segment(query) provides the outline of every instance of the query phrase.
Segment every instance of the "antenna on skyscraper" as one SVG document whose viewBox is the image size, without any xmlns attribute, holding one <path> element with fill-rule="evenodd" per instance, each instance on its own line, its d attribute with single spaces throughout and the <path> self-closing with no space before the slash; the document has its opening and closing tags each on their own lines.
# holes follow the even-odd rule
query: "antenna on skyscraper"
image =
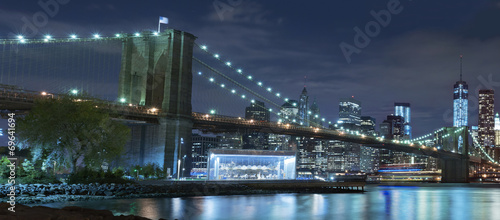
<svg viewBox="0 0 500 220">
<path fill-rule="evenodd" d="M 463 55 L 460 55 L 460 81 L 462 81 L 462 59 Z"/>
<path fill-rule="evenodd" d="M 304 87 L 306 87 L 307 80 L 307 76 L 304 76 Z"/>
</svg>

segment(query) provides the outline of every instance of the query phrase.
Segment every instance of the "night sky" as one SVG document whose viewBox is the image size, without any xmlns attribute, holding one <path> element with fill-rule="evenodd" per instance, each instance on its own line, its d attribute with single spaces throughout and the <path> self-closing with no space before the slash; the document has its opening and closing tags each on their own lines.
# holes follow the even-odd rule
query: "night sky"
<svg viewBox="0 0 500 220">
<path fill-rule="evenodd" d="M 413 133 L 414 137 L 445 126 L 452 126 L 452 102 L 453 84 L 459 80 L 459 55 L 463 54 L 463 72 L 470 89 L 469 125 L 477 125 L 477 90 L 486 88 L 499 89 L 500 83 L 500 1 L 483 0 L 471 1 L 392 0 L 374 1 L 365 0 L 339 1 L 252 1 L 248 0 L 190 1 L 153 0 L 137 1 L 58 0 L 64 3 L 49 18 L 47 24 L 39 27 L 33 37 L 39 38 L 48 33 L 57 36 L 67 36 L 73 32 L 83 36 L 98 32 L 109 37 L 117 32 L 132 32 L 157 29 L 158 16 L 169 17 L 169 23 L 166 27 L 187 31 L 198 37 L 197 44 L 204 44 L 239 65 L 259 79 L 279 90 L 290 98 L 297 99 L 304 85 L 304 76 L 307 76 L 307 87 L 311 101 L 316 97 L 322 114 L 329 120 L 336 120 L 338 116 L 338 103 L 340 98 L 353 96 L 362 102 L 362 115 L 374 116 L 379 124 L 389 114 L 394 113 L 394 102 L 411 102 Z M 4 1 L 0 6 L 0 38 L 14 38 L 18 34 L 31 35 L 32 31 L 23 29 L 26 19 L 30 20 L 44 9 L 34 1 Z M 354 39 L 356 26 L 364 31 L 367 24 L 373 24 L 376 20 L 371 13 L 392 9 L 391 19 L 377 30 L 372 28 L 369 42 L 363 42 L 347 60 L 340 47 L 342 43 L 356 46 Z M 241 116 L 245 109 L 241 106 Z M 44 0 L 40 2 L 56 2 Z"/>
</svg>

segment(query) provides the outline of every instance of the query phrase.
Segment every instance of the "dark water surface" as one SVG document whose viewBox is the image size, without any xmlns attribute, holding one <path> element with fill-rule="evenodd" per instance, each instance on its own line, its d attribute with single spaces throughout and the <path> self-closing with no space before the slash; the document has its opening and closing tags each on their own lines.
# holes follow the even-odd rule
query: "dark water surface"
<svg viewBox="0 0 500 220">
<path fill-rule="evenodd" d="M 44 206 L 60 208 L 66 206 L 79 206 L 87 208 L 111 210 L 115 214 L 132 214 L 154 219 L 162 218 L 171 219 L 255 219 L 263 220 L 270 219 L 277 219 L 281 220 L 294 219 L 304 220 L 313 219 L 400 219 L 404 220 L 421 219 L 500 219 L 500 185 L 441 184 L 418 184 L 414 186 L 382 186 L 370 185 L 364 188 L 368 191 L 364 193 L 340 194 L 292 194 L 258 195 L 213 196 L 201 197 L 124 199 L 99 201 L 85 201 L 45 204 Z"/>
</svg>

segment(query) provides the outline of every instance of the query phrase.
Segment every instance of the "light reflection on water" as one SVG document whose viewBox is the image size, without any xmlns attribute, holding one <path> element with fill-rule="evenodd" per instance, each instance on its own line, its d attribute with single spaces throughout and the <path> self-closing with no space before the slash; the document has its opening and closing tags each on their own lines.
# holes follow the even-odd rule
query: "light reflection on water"
<svg viewBox="0 0 500 220">
<path fill-rule="evenodd" d="M 45 204 L 50 207 L 79 206 L 96 209 L 107 209 L 116 214 L 132 214 L 154 219 L 164 218 L 171 219 L 276 219 L 284 220 L 291 219 L 307 220 L 312 219 L 396 219 L 414 220 L 441 219 L 491 219 L 500 218 L 500 188 L 462 187 L 465 185 L 451 185 L 446 187 L 405 187 L 383 186 L 370 186 L 366 187 L 367 192 L 363 194 L 297 194 L 214 196 L 181 198 L 155 198 L 76 202 Z"/>
</svg>

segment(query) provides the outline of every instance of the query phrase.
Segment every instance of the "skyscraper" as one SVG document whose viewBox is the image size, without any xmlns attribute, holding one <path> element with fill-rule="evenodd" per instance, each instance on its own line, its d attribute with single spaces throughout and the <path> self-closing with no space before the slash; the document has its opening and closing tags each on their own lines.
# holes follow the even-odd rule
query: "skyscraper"
<svg viewBox="0 0 500 220">
<path fill-rule="evenodd" d="M 242 134 L 243 149 L 267 149 L 269 144 L 269 134 L 256 132 L 250 132 Z M 260 101 L 252 101 L 251 105 L 245 109 L 245 119 L 249 120 L 251 119 L 257 121 L 266 121 L 266 122 L 270 121 L 270 112 L 265 107 L 265 103 Z"/>
<path fill-rule="evenodd" d="M 410 126 L 411 118 L 410 103 L 394 103 L 395 109 L 395 116 L 402 116 L 404 119 L 403 123 L 404 125 L 404 135 L 406 135 L 408 139 L 411 139 L 411 124 Z"/>
<path fill-rule="evenodd" d="M 354 129 L 359 127 L 361 123 L 361 102 L 352 97 L 350 98 L 341 98 L 339 104 L 339 123 L 345 128 Z"/>
<path fill-rule="evenodd" d="M 494 127 L 495 123 L 494 118 L 494 90 L 479 90 L 479 110 L 478 127 L 478 131 L 479 145 L 487 147 L 493 147 L 495 144 L 495 134 Z"/>
<path fill-rule="evenodd" d="M 192 166 L 191 175 L 195 176 L 198 175 L 207 175 L 207 160 L 208 150 L 211 149 L 218 148 L 220 144 L 221 138 L 220 136 L 215 136 L 202 135 L 198 133 L 192 133 Z"/>
<path fill-rule="evenodd" d="M 366 134 L 371 135 L 375 134 L 376 119 L 370 116 L 361 116 L 361 124 L 360 128 L 362 132 L 362 133 Z"/>
<path fill-rule="evenodd" d="M 500 117 L 498 111 L 495 116 L 495 129 L 494 127 L 495 133 L 495 145 L 496 147 L 500 147 Z"/>
<path fill-rule="evenodd" d="M 309 120 L 312 126 L 322 126 L 322 122 L 320 118 L 319 119 L 320 111 L 320 110 L 317 104 L 316 100 L 315 98 L 312 105 L 311 105 L 308 113 L 310 113 L 309 116 Z"/>
<path fill-rule="evenodd" d="M 399 140 L 404 136 L 404 119 L 402 116 L 388 115 L 386 120 L 383 121 L 380 125 L 380 129 L 381 135 L 382 135 L 386 138 L 390 139 Z"/>
<path fill-rule="evenodd" d="M 258 121 L 270 121 L 270 116 L 269 109 L 268 111 L 265 107 L 265 103 L 260 101 L 253 101 L 249 107 L 246 107 L 245 112 L 245 119 L 249 120 L 252 119 Z"/>
<path fill-rule="evenodd" d="M 280 117 L 279 122 L 284 123 L 297 123 L 298 107 L 298 102 L 295 100 L 289 100 L 288 102 L 284 103 L 281 107 L 281 109 L 279 115 Z"/>
<path fill-rule="evenodd" d="M 309 99 L 307 92 L 305 85 L 299 99 L 299 109 L 298 116 L 299 124 L 306 126 L 309 126 L 309 117 L 308 111 L 309 113 L 308 97 Z"/>
<path fill-rule="evenodd" d="M 466 82 L 462 80 L 462 54 L 460 57 L 460 81 L 457 81 L 454 86 L 454 93 L 453 97 L 454 97 L 453 125 L 454 127 L 458 127 L 467 126 L 468 124 L 468 86 Z"/>
<path fill-rule="evenodd" d="M 498 112 L 495 114 L 495 123 L 494 130 L 500 130 L 500 116 Z"/>
</svg>

